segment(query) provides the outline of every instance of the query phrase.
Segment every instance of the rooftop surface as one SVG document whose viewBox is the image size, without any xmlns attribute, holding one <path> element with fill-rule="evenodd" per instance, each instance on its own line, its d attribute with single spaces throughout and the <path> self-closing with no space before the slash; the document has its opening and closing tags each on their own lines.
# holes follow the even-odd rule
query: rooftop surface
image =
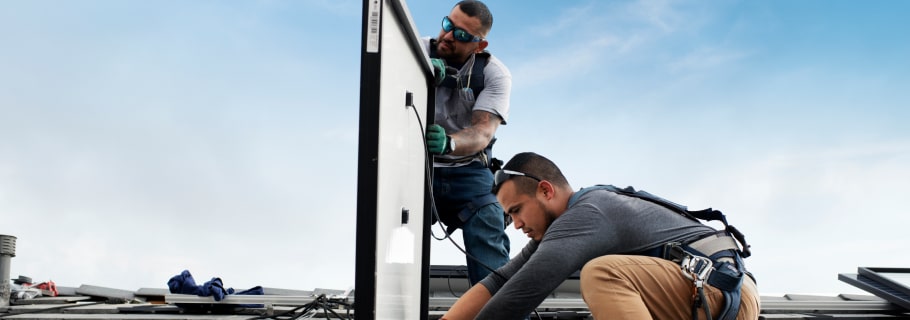
<svg viewBox="0 0 910 320">
<path fill-rule="evenodd" d="M 333 319 L 353 319 L 353 291 L 327 289 L 297 290 L 273 288 L 263 288 L 263 295 L 229 295 L 216 302 L 213 297 L 170 293 L 167 288 L 141 288 L 135 291 L 87 285 L 79 287 L 57 287 L 58 295 L 54 297 L 44 296 L 27 299 L 11 300 L 9 308 L 0 310 L 0 318 L 5 319 L 253 319 L 291 319 L 310 318 Z M 843 294 L 830 296 L 798 294 L 787 294 L 779 296 L 763 295 L 761 319 L 807 319 L 826 318 L 849 319 L 910 319 L 910 309 L 873 294 Z M 429 287 L 429 319 L 438 319 L 469 286 L 462 272 L 465 266 L 432 266 Z M 542 319 L 592 319 L 578 292 L 578 279 L 571 276 L 539 306 L 534 317 L 538 316 Z M 841 280 L 850 283 L 846 278 L 861 279 L 862 275 L 843 274 Z"/>
</svg>

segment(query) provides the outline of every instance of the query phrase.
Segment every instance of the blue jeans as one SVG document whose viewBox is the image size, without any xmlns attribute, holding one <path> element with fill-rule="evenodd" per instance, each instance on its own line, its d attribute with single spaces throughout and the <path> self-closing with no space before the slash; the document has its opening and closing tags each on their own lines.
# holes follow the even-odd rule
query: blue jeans
<svg viewBox="0 0 910 320">
<path fill-rule="evenodd" d="M 504 214 L 501 205 L 497 202 L 485 206 L 475 212 L 474 216 L 467 221 L 462 230 L 465 246 L 467 253 L 494 270 L 506 264 L 509 260 L 510 241 L 504 230 Z M 491 271 L 468 257 L 467 261 L 469 280 L 472 285 L 486 277 Z"/>
<path fill-rule="evenodd" d="M 495 270 L 509 261 L 510 242 L 505 232 L 504 211 L 491 192 L 493 179 L 491 170 L 476 162 L 465 166 L 452 168 L 442 167 L 434 168 L 434 179 L 433 184 L 435 204 L 441 220 L 447 226 L 461 227 L 464 240 L 465 250 L 478 261 L 467 258 L 468 276 L 472 285 L 478 282 L 492 272 L 482 265 Z"/>
</svg>

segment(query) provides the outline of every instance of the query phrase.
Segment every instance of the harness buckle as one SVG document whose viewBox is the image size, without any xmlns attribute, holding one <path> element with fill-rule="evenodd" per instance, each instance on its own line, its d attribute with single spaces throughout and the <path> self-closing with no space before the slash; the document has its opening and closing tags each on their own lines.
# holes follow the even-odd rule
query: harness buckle
<svg viewBox="0 0 910 320">
<path fill-rule="evenodd" d="M 683 273 L 688 279 L 692 280 L 697 288 L 701 288 L 711 272 L 713 271 L 713 263 L 709 258 L 687 254 L 680 263 L 680 266 Z"/>
<path fill-rule="evenodd" d="M 662 254 L 664 259 L 679 263 L 685 256 L 690 255 L 682 248 L 682 244 L 679 242 L 668 242 L 663 245 L 663 249 Z"/>
</svg>

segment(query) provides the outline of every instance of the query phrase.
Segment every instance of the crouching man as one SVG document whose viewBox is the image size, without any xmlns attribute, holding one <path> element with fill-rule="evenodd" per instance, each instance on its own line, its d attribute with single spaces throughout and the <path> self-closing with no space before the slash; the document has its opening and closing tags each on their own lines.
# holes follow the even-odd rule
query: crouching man
<svg viewBox="0 0 910 320">
<path fill-rule="evenodd" d="M 759 295 L 751 275 L 745 269 L 742 259 L 746 256 L 730 233 L 715 229 L 651 201 L 611 191 L 599 186 L 574 191 L 558 167 L 548 159 L 535 153 L 522 153 L 515 156 L 495 175 L 493 191 L 518 230 L 522 230 L 531 240 L 519 254 L 466 292 L 441 319 L 523 319 L 572 273 L 581 270 L 581 293 L 595 319 L 759 319 Z"/>
</svg>

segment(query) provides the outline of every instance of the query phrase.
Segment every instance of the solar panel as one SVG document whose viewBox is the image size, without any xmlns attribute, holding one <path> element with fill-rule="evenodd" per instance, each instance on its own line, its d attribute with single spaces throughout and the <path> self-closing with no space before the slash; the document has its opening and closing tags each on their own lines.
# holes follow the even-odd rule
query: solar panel
<svg viewBox="0 0 910 320">
<path fill-rule="evenodd" d="M 363 4 L 357 194 L 357 226 L 355 280 L 355 314 L 358 319 L 426 319 L 428 301 L 429 237 L 425 236 L 429 230 L 427 215 L 430 203 L 425 196 L 428 163 L 423 138 L 425 124 L 432 122 L 435 95 L 431 94 L 433 76 L 426 53 L 420 44 L 414 24 L 403 0 L 365 0 Z"/>
<path fill-rule="evenodd" d="M 858 270 L 859 275 L 862 275 L 885 285 L 892 289 L 899 291 L 906 295 L 910 295 L 910 269 L 904 268 L 883 268 L 861 267 Z"/>
<path fill-rule="evenodd" d="M 857 274 L 839 274 L 838 279 L 859 288 L 871 293 L 901 307 L 910 310 L 910 269 L 902 268 L 878 268 L 860 267 Z"/>
</svg>

